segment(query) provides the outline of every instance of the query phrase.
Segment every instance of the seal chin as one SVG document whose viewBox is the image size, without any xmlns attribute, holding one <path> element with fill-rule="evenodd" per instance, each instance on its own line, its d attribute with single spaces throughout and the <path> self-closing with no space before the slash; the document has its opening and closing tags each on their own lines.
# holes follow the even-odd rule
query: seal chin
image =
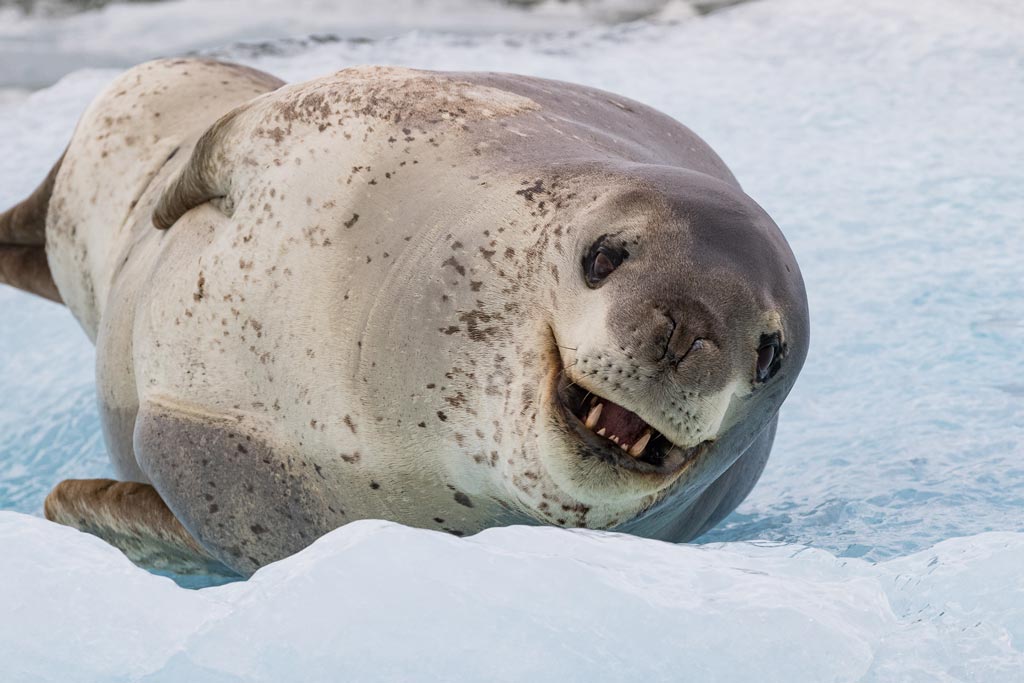
<svg viewBox="0 0 1024 683">
<path fill-rule="evenodd" d="M 579 440 L 581 457 L 595 457 L 616 467 L 641 474 L 668 477 L 677 474 L 700 457 L 711 446 L 711 441 L 704 441 L 692 447 L 680 447 L 644 421 L 641 417 L 607 398 L 585 389 L 573 382 L 561 372 L 553 396 L 557 414 L 561 416 L 567 432 Z"/>
</svg>

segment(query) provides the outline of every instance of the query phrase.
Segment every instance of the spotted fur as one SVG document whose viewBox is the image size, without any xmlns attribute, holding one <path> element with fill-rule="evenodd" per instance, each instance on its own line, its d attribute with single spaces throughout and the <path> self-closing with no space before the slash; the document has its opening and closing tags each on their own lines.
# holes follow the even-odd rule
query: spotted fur
<svg viewBox="0 0 1024 683">
<path fill-rule="evenodd" d="M 242 67 L 203 60 L 162 60 L 129 70 L 92 104 L 80 123 L 54 183 L 46 229 L 47 253 L 59 293 L 97 345 L 98 380 L 106 442 L 121 479 L 149 484 L 205 554 L 243 574 L 296 550 L 350 519 L 378 517 L 464 536 L 497 524 L 534 523 L 617 529 L 674 540 L 688 539 L 730 511 L 754 484 L 770 449 L 777 411 L 801 366 L 807 342 L 806 301 L 795 260 L 774 223 L 741 189 L 720 159 L 688 129 L 652 109 L 609 93 L 570 84 L 503 74 L 445 73 L 363 66 L 293 86 Z M 682 447 L 709 442 L 700 459 L 669 476 L 632 472 L 593 456 L 570 429 L 556 393 L 564 377 L 635 412 Z M 630 257 L 598 288 L 587 287 L 580 257 L 604 233 L 624 242 Z M 768 330 L 788 343 L 784 371 L 763 388 L 752 382 L 757 340 Z M 710 340 L 692 362 L 674 363 L 696 336 Z M 97 524 L 63 514 L 59 520 L 92 530 Z"/>
</svg>

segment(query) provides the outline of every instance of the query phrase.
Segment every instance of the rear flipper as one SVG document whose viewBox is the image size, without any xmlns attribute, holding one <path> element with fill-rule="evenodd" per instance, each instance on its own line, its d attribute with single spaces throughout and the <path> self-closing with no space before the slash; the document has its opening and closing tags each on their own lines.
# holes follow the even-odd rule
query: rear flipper
<svg viewBox="0 0 1024 683">
<path fill-rule="evenodd" d="M 45 247 L 46 218 L 55 179 L 63 160 L 62 156 L 40 186 L 29 197 L 7 211 L 0 214 L 0 283 L 7 284 L 59 303 L 62 299 L 53 280 L 46 257 Z"/>
<path fill-rule="evenodd" d="M 62 303 L 62 299 L 53 280 L 47 261 L 44 246 L 17 246 L 0 243 L 0 282 L 37 295 L 58 303 Z"/>
<path fill-rule="evenodd" d="M 208 554 L 182 526 L 152 486 L 134 482 L 122 482 L 106 479 L 66 480 L 56 486 L 45 501 L 45 517 L 51 521 L 73 527 L 99 537 L 118 548 L 135 563 L 146 568 L 172 571 L 178 574 L 206 574 L 231 575 L 235 573 Z"/>
</svg>

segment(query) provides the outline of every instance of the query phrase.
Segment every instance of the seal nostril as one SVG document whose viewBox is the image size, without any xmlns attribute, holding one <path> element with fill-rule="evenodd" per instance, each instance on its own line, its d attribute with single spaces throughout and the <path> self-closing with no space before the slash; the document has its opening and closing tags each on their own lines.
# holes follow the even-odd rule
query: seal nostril
<svg viewBox="0 0 1024 683">
<path fill-rule="evenodd" d="M 660 359 L 665 359 L 674 364 L 678 361 L 672 349 L 672 341 L 675 335 L 677 328 L 677 323 L 670 315 L 663 313 L 669 322 L 668 328 L 664 336 L 664 347 Z"/>
<path fill-rule="evenodd" d="M 669 314 L 665 314 L 669 321 L 669 328 L 663 353 L 661 358 L 669 363 L 673 368 L 677 368 L 691 353 L 703 349 L 706 345 L 707 339 L 693 334 L 681 325 Z"/>
<path fill-rule="evenodd" d="M 696 338 L 691 344 L 685 353 L 674 362 L 674 367 L 678 368 L 686 358 L 688 358 L 691 354 L 704 348 L 706 344 L 706 340 L 702 338 Z"/>
</svg>

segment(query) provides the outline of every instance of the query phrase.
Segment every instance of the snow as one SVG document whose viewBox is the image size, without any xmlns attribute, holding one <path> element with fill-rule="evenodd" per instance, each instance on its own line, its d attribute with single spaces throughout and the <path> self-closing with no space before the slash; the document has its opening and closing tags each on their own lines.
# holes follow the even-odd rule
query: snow
<svg viewBox="0 0 1024 683">
<path fill-rule="evenodd" d="M 369 520 L 334 532 L 300 554 L 259 571 L 250 581 L 187 591 L 166 578 L 142 572 L 100 541 L 27 515 L 38 515 L 45 494 L 59 479 L 109 475 L 94 403 L 93 351 L 64 309 L 0 288 L 0 680 L 536 680 L 1024 681 L 1024 6 L 1014 1 L 760 0 L 678 23 L 607 25 L 577 12 L 573 31 L 545 20 L 547 9 L 522 13 L 536 27 L 499 34 L 453 31 L 421 6 L 418 29 L 369 41 L 292 41 L 219 47 L 238 39 L 225 28 L 201 45 L 180 43 L 187 21 L 161 5 L 132 5 L 130 18 L 110 22 L 158 54 L 196 48 L 297 80 L 366 62 L 442 69 L 496 69 L 578 81 L 641 99 L 690 125 L 722 155 L 746 189 L 779 222 L 803 268 L 812 313 L 812 347 L 800 381 L 783 408 L 775 448 L 762 482 L 731 517 L 693 546 L 542 528 L 497 529 L 464 540 Z M 0 96 L 0 206 L 31 192 L 61 150 L 85 104 L 117 71 L 78 70 L 46 90 Z M 11 26 L 0 21 L 0 74 L 8 74 L 9 31 L 24 30 L 27 42 L 73 28 L 74 17 Z M 271 3 L 255 5 L 246 21 L 256 25 L 277 15 Z M 276 34 L 325 29 L 282 23 Z M 104 11 L 128 18 L 128 5 Z"/>
</svg>

